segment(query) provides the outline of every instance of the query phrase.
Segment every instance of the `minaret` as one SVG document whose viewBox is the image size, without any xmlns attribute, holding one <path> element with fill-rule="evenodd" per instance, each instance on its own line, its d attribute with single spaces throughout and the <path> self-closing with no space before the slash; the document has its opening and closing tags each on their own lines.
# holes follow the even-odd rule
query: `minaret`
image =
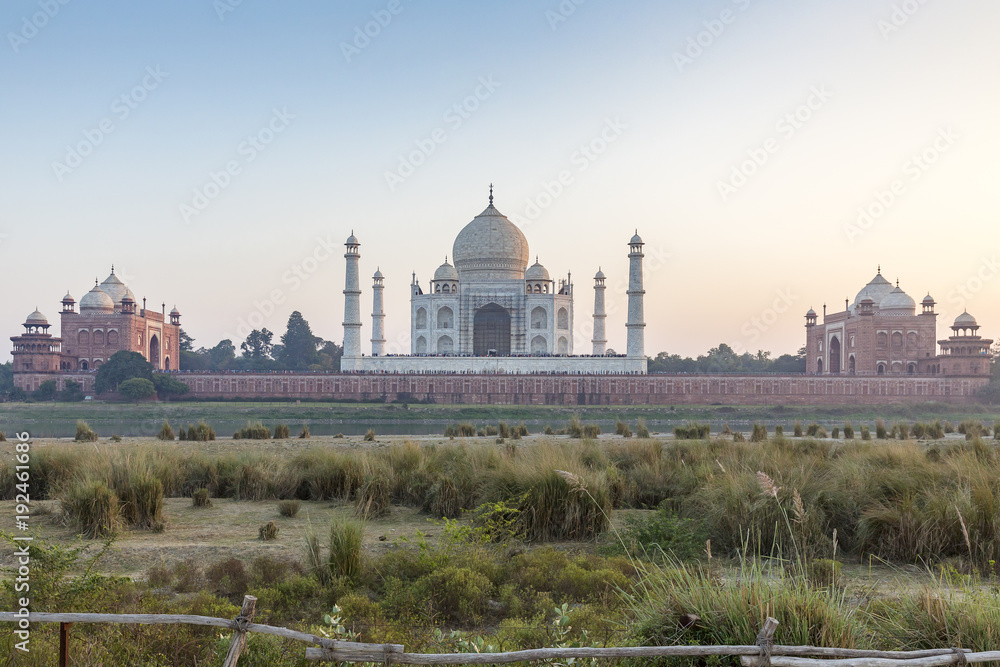
<svg viewBox="0 0 1000 667">
<path fill-rule="evenodd" d="M 360 330 L 362 325 L 360 317 L 360 297 L 361 293 L 359 281 L 359 250 L 360 244 L 353 232 L 345 243 L 346 275 L 344 294 L 345 298 L 344 338 L 343 353 L 344 359 L 356 359 L 361 357 L 360 336 Z"/>
<path fill-rule="evenodd" d="M 373 277 L 373 301 L 372 324 L 372 356 L 384 356 L 385 352 L 384 323 L 385 316 L 383 306 L 384 276 L 378 268 Z"/>
<path fill-rule="evenodd" d="M 628 304 L 628 319 L 626 324 L 627 334 L 627 357 L 645 358 L 644 345 L 644 329 L 643 298 L 644 294 L 642 268 L 642 260 L 644 256 L 642 250 L 643 242 L 637 232 L 629 242 L 630 251 L 629 256 L 630 262 L 629 273 Z"/>
<path fill-rule="evenodd" d="M 593 346 L 592 356 L 603 356 L 606 352 L 606 343 L 605 322 L 606 318 L 605 305 L 605 275 L 600 269 L 595 276 L 595 298 L 594 307 L 593 338 L 592 340 Z"/>
</svg>

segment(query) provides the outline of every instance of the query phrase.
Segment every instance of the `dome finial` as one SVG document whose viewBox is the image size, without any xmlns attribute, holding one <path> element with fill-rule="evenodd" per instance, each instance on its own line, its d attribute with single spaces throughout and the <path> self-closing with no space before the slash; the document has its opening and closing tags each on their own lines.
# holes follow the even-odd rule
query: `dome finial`
<svg viewBox="0 0 1000 667">
<path fill-rule="evenodd" d="M 881 274 L 880 264 L 878 264 L 877 267 L 877 274 Z"/>
<path fill-rule="evenodd" d="M 491 182 L 490 187 L 489 202 L 490 203 L 488 204 L 493 205 L 493 185 Z"/>
<path fill-rule="evenodd" d="M 899 285 L 899 281 L 898 276 L 896 282 L 896 286 L 898 289 Z"/>
</svg>

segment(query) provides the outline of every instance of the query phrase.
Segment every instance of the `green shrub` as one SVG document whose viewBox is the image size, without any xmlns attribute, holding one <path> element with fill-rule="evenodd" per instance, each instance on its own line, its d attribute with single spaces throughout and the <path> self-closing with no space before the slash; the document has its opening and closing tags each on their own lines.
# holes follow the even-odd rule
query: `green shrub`
<svg viewBox="0 0 1000 667">
<path fill-rule="evenodd" d="M 199 488 L 192 492 L 192 501 L 193 507 L 210 507 L 211 503 L 209 490 L 206 488 Z"/>
<path fill-rule="evenodd" d="M 95 442 L 99 439 L 96 433 L 84 420 L 77 420 L 76 429 L 75 441 L 80 442 Z"/>
<path fill-rule="evenodd" d="M 855 433 L 852 423 L 849 421 L 844 424 L 843 430 L 844 434 L 844 438 L 850 440 L 854 439 Z"/>
<path fill-rule="evenodd" d="M 566 428 L 566 433 L 572 438 L 583 438 L 583 426 L 580 421 L 579 416 L 574 414 L 571 418 Z"/>
<path fill-rule="evenodd" d="M 838 427 L 833 427 L 832 430 L 831 437 L 835 439 L 838 439 L 840 435 L 840 428 Z"/>
<path fill-rule="evenodd" d="M 392 472 L 388 470 L 379 470 L 369 472 L 356 494 L 355 514 L 360 518 L 365 519 L 384 516 L 389 513 L 391 500 L 391 480 L 388 475 Z"/>
<path fill-rule="evenodd" d="M 756 443 L 767 441 L 767 430 L 765 425 L 754 422 L 753 426 L 750 441 Z"/>
<path fill-rule="evenodd" d="M 646 439 L 650 438 L 650 432 L 643 418 L 639 418 L 637 424 L 636 434 L 638 438 L 642 439 Z"/>
<path fill-rule="evenodd" d="M 588 439 L 596 439 L 600 435 L 601 431 L 599 424 L 587 424 L 583 426 L 583 438 Z"/>
<path fill-rule="evenodd" d="M 881 419 L 876 420 L 876 438 L 880 440 L 888 439 L 887 438 L 888 435 L 884 421 Z"/>
<path fill-rule="evenodd" d="M 179 429 L 180 440 L 197 441 L 213 441 L 217 438 L 214 428 L 210 426 L 201 419 L 197 425 L 189 425 L 186 435 L 183 428 Z"/>
<path fill-rule="evenodd" d="M 304 424 L 301 429 L 300 433 L 298 437 L 300 439 L 309 439 L 311 436 L 308 424 Z"/>
<path fill-rule="evenodd" d="M 552 425 L 546 425 L 544 431 L 543 431 L 545 435 L 550 435 L 548 436 L 554 435 L 554 432 L 551 426 Z"/>
<path fill-rule="evenodd" d="M 126 480 L 121 481 L 114 486 L 121 505 L 121 517 L 127 525 L 142 529 L 151 529 L 163 521 L 164 490 L 162 481 L 150 471 L 146 470 L 131 473 Z"/>
<path fill-rule="evenodd" d="M 364 528 L 361 522 L 334 518 L 331 522 L 329 538 L 329 553 L 327 564 L 329 572 L 335 577 L 344 577 L 353 578 L 360 574 L 362 567 L 362 547 Z"/>
<path fill-rule="evenodd" d="M 375 433 L 373 429 L 368 429 L 364 435 L 363 440 L 367 442 L 374 442 L 375 438 Z"/>
<path fill-rule="evenodd" d="M 482 574 L 467 567 L 459 567 L 450 565 L 429 573 L 415 584 L 417 597 L 430 601 L 434 617 L 440 617 L 452 623 L 468 623 L 480 619 L 484 613 L 493 588 L 489 579 Z"/>
<path fill-rule="evenodd" d="M 285 424 L 280 424 L 275 427 L 273 435 L 274 439 L 285 439 L 289 438 L 290 434 L 289 427 Z"/>
<path fill-rule="evenodd" d="M 617 541 L 612 543 L 611 552 L 619 552 L 621 546 L 628 552 L 643 552 L 652 557 L 664 556 L 681 561 L 697 560 L 701 556 L 707 535 L 698 523 L 692 519 L 679 517 L 675 511 L 669 507 L 669 501 L 664 501 L 653 515 L 637 517 L 633 516 L 627 518 L 623 532 L 624 545 Z"/>
<path fill-rule="evenodd" d="M 620 419 L 617 419 L 616 424 L 616 434 L 625 438 L 629 438 L 633 436 L 629 425 Z"/>
<path fill-rule="evenodd" d="M 774 434 L 776 438 L 778 438 L 783 437 L 784 433 L 784 429 L 783 425 L 780 425 L 780 424 L 775 426 L 775 430 Z"/>
<path fill-rule="evenodd" d="M 122 442 L 122 438 L 120 435 L 114 434 L 110 437 L 110 441 L 115 442 L 117 443 Z"/>
<path fill-rule="evenodd" d="M 803 431 L 801 422 L 799 420 L 795 420 L 793 427 L 793 433 L 794 437 L 803 437 Z"/>
<path fill-rule="evenodd" d="M 301 501 L 297 500 L 281 500 L 278 504 L 279 515 L 286 517 L 291 518 L 296 516 L 301 506 Z"/>
<path fill-rule="evenodd" d="M 928 431 L 928 427 L 924 424 L 919 422 L 917 422 L 912 425 L 911 431 L 914 438 L 918 439 L 922 439 L 926 436 Z"/>
<path fill-rule="evenodd" d="M 808 565 L 807 573 L 809 582 L 815 587 L 824 588 L 836 586 L 841 580 L 841 563 L 830 559 L 814 559 Z"/>
<path fill-rule="evenodd" d="M 157 439 L 165 441 L 175 441 L 175 435 L 173 430 L 170 426 L 167 420 L 165 420 L 157 436 Z"/>
<path fill-rule="evenodd" d="M 259 528 L 259 539 L 263 541 L 271 541 L 277 538 L 279 530 L 275 522 L 272 520 L 265 524 L 262 524 Z"/>
<path fill-rule="evenodd" d="M 821 427 L 818 423 L 812 422 L 814 423 L 809 424 L 806 430 L 806 435 L 810 437 L 816 437 L 818 432 Z"/>
<path fill-rule="evenodd" d="M 529 430 L 524 422 L 520 422 L 517 426 L 515 431 L 519 436 L 524 437 L 529 435 Z"/>
<path fill-rule="evenodd" d="M 501 421 L 498 425 L 497 430 L 497 435 L 501 438 L 505 439 L 510 437 L 511 431 L 509 427 L 505 422 Z"/>
</svg>

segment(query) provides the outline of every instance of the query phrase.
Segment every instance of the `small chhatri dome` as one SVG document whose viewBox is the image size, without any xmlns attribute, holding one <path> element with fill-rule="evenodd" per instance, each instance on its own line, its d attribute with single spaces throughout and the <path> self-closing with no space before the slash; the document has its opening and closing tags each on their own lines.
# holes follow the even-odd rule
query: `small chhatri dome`
<svg viewBox="0 0 1000 667">
<path fill-rule="evenodd" d="M 382 279 L 385 277 L 384 276 L 378 267 L 376 271 L 373 275 L 373 279 Z"/>
<path fill-rule="evenodd" d="M 115 304 L 109 295 L 102 290 L 100 286 L 96 285 L 86 294 L 82 298 L 80 302 L 80 307 L 81 311 L 96 311 L 113 312 Z"/>
<path fill-rule="evenodd" d="M 119 303 L 125 296 L 129 294 L 129 290 L 120 279 L 116 276 L 112 266 L 112 272 L 108 277 L 101 285 L 101 289 L 112 299 L 113 303 Z"/>
<path fill-rule="evenodd" d="M 915 308 L 915 301 L 900 288 L 897 286 L 880 300 L 878 307 L 880 311 L 907 311 L 912 313 Z"/>
<path fill-rule="evenodd" d="M 170 316 L 171 315 L 179 316 L 180 314 L 179 310 L 177 308 L 175 304 L 170 312 Z"/>
<path fill-rule="evenodd" d="M 598 272 L 594 275 L 595 280 L 604 280 L 606 277 L 602 270 L 601 271 L 600 266 Z"/>
<path fill-rule="evenodd" d="M 806 312 L 806 317 L 816 317 L 817 313 L 811 308 Z"/>
<path fill-rule="evenodd" d="M 135 302 L 133 297 L 131 296 L 131 292 L 129 292 L 122 298 L 121 303 L 124 304 L 130 304 Z"/>
<path fill-rule="evenodd" d="M 929 292 L 922 300 L 922 304 L 929 305 L 935 304 L 936 303 L 933 297 L 932 297 Z"/>
<path fill-rule="evenodd" d="M 978 326 L 976 319 L 970 314 L 966 311 L 957 317 L 954 322 L 954 327 L 964 327 L 966 328 Z"/>
<path fill-rule="evenodd" d="M 72 296 L 68 290 L 66 294 L 62 299 L 62 303 L 75 303 L 75 299 Z"/>
<path fill-rule="evenodd" d="M 477 216 L 460 231 L 455 240 L 452 254 L 457 271 L 463 280 L 469 279 L 486 281 L 499 279 L 522 280 L 529 260 L 528 243 L 523 233 L 490 203 L 484 211 Z"/>
<path fill-rule="evenodd" d="M 459 281 L 459 274 L 455 267 L 448 263 L 447 256 L 444 262 L 435 272 L 433 280 L 454 281 Z"/>
<path fill-rule="evenodd" d="M 630 245 L 633 244 L 642 244 L 643 242 L 641 238 L 638 234 L 637 229 L 636 232 L 634 236 L 632 237 L 630 241 Z"/>
<path fill-rule="evenodd" d="M 25 325 L 38 326 L 48 326 L 48 319 L 36 308 L 34 312 L 33 312 L 26 318 Z"/>
<path fill-rule="evenodd" d="M 351 234 L 348 238 L 345 244 L 348 245 L 359 245 L 359 242 L 357 238 L 354 234 L 353 229 L 351 233 Z"/>
<path fill-rule="evenodd" d="M 550 280 L 549 274 L 545 267 L 539 263 L 537 256 L 536 257 L 536 263 L 527 269 L 524 276 L 525 280 L 534 281 L 546 281 Z"/>
</svg>

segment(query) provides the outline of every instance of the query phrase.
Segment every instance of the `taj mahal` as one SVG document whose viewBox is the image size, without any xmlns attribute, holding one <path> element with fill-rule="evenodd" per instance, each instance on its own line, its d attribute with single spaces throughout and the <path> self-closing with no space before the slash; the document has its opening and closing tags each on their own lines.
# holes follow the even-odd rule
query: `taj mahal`
<svg viewBox="0 0 1000 667">
<path fill-rule="evenodd" d="M 605 333 L 605 274 L 599 268 L 594 277 L 593 338 L 589 354 L 575 353 L 573 339 L 574 311 L 574 287 L 571 274 L 554 281 L 537 257 L 531 267 L 528 242 L 521 230 L 494 206 L 491 186 L 488 207 L 458 232 L 450 256 L 435 271 L 425 290 L 414 272 L 410 286 L 410 355 L 386 356 L 385 351 L 383 292 L 385 276 L 377 269 L 372 278 L 372 322 L 371 355 L 364 355 L 361 348 L 360 242 L 353 232 L 346 242 L 346 266 L 343 371 L 377 373 L 526 373 L 643 374 L 648 367 L 644 347 L 642 252 L 643 242 L 637 232 L 628 242 L 628 310 L 626 355 L 609 353 Z"/>
</svg>

